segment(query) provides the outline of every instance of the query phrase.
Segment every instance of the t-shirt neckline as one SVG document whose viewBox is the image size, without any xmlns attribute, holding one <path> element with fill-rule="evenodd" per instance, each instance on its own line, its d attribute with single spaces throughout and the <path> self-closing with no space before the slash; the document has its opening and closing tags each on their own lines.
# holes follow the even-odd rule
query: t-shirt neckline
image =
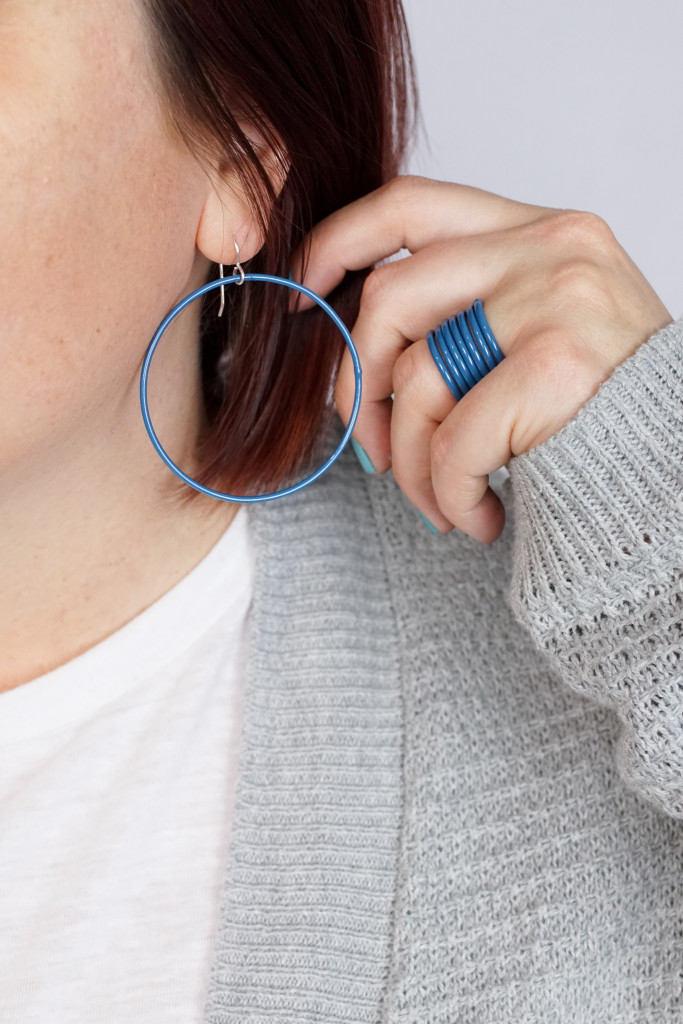
<svg viewBox="0 0 683 1024">
<path fill-rule="evenodd" d="M 244 609 L 250 595 L 253 577 L 252 552 L 246 505 L 242 505 L 220 539 L 196 566 L 167 592 L 121 628 L 70 661 L 30 681 L 0 695 L 0 745 L 22 741 L 70 726 L 96 713 L 98 709 L 139 685 L 176 658 L 233 607 Z"/>
</svg>

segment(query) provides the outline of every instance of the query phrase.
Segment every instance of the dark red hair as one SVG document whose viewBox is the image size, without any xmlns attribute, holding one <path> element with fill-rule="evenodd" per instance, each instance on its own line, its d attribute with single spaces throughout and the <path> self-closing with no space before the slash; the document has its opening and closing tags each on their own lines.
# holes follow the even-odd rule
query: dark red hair
<svg viewBox="0 0 683 1024">
<path fill-rule="evenodd" d="M 288 276 L 292 253 L 313 225 L 334 210 L 375 189 L 398 173 L 415 111 L 414 75 L 401 0 L 227 0 L 144 0 L 150 17 L 156 54 L 175 123 L 194 151 L 235 166 L 265 232 L 265 245 L 249 263 L 248 270 Z M 334 411 L 329 395 L 345 344 L 338 331 L 319 308 L 295 314 L 288 313 L 289 290 L 273 285 L 227 287 L 225 316 L 217 318 L 218 291 L 210 292 L 204 302 L 201 332 L 202 371 L 208 424 L 199 449 L 202 481 L 238 494 L 259 494 L 293 481 L 301 469 L 319 457 Z M 355 317 L 366 271 L 350 273 L 328 299 L 350 327 Z M 281 154 L 288 169 L 284 187 L 278 196 L 244 128 Z"/>
</svg>

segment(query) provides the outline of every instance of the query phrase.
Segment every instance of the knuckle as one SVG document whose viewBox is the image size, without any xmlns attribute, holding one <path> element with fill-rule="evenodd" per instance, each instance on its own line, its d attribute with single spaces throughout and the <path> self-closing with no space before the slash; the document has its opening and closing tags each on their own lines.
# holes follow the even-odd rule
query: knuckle
<svg viewBox="0 0 683 1024">
<path fill-rule="evenodd" d="M 411 200 L 417 192 L 421 191 L 425 186 L 427 179 L 421 176 L 413 174 L 402 174 L 394 177 L 388 184 L 388 190 L 392 197 L 393 201 L 401 203 Z"/>
<path fill-rule="evenodd" d="M 528 373 L 532 380 L 532 387 L 536 388 L 539 394 L 552 401 L 584 387 L 590 368 L 587 361 L 585 348 L 566 334 L 545 333 L 537 336 L 527 349 L 528 363 Z"/>
<path fill-rule="evenodd" d="M 401 392 L 413 384 L 420 370 L 420 362 L 414 345 L 410 345 L 399 355 L 394 364 L 392 370 L 392 386 L 394 392 Z"/>
<path fill-rule="evenodd" d="M 365 279 L 362 290 L 361 303 L 365 312 L 372 314 L 376 312 L 385 305 L 394 277 L 395 272 L 392 264 L 385 264 L 372 270 Z"/>
<path fill-rule="evenodd" d="M 388 223 L 404 223 L 406 211 L 419 202 L 430 180 L 415 174 L 403 174 L 395 177 L 389 181 L 385 187 L 385 193 L 386 205 L 384 215 Z"/>
<path fill-rule="evenodd" d="M 570 244 L 581 249 L 585 248 L 600 252 L 607 248 L 613 247 L 616 241 L 611 229 L 605 220 L 599 215 L 590 211 L 570 209 L 562 209 L 541 220 L 538 226 L 563 246 Z"/>
<path fill-rule="evenodd" d="M 577 305 L 587 305 L 597 303 L 604 297 L 606 289 L 605 272 L 591 259 L 584 257 L 574 257 L 563 261 L 549 269 L 547 286 L 549 294 L 558 302 L 570 302 Z"/>
<path fill-rule="evenodd" d="M 440 426 L 435 430 L 430 443 L 430 455 L 432 466 L 438 469 L 448 464 L 451 457 L 452 448 L 450 435 L 447 430 Z"/>
<path fill-rule="evenodd" d="M 574 211 L 579 213 L 575 229 L 578 235 L 594 248 L 600 251 L 605 245 L 614 243 L 613 232 L 605 220 L 598 214 L 588 211 Z"/>
</svg>

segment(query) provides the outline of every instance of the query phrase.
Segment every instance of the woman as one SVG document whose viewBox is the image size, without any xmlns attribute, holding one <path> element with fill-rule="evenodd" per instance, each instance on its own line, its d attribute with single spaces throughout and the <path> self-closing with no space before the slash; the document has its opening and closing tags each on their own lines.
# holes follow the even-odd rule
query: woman
<svg viewBox="0 0 683 1024">
<path fill-rule="evenodd" d="M 683 333 L 598 217 L 519 204 L 460 186 L 395 177 L 404 144 L 408 58 L 397 1 L 253 0 L 247 7 L 204 0 L 8 2 L 0 10 L 3 344 L 1 480 L 2 538 L 0 749 L 0 995 L 3 1021 L 293 1021 L 673 1021 L 682 1019 L 683 744 L 681 734 L 681 391 Z M 138 404 L 139 369 L 153 329 L 176 301 L 234 260 L 234 239 L 250 270 L 302 274 L 353 326 L 364 367 L 364 401 L 354 435 L 369 475 L 348 452 L 314 485 L 282 501 L 239 507 L 180 490 L 146 438 Z M 239 494 L 258 494 L 302 473 L 340 435 L 328 392 L 347 421 L 353 389 L 349 363 L 319 310 L 289 311 L 286 288 L 226 287 L 226 316 L 218 317 L 218 291 L 174 322 L 156 356 L 150 384 L 153 420 L 165 447 L 186 472 Z M 425 331 L 481 294 L 506 358 L 456 405 L 429 354 Z M 486 475 L 511 460 L 501 490 L 510 522 Z M 411 258 L 367 272 L 405 243 Z"/>
</svg>

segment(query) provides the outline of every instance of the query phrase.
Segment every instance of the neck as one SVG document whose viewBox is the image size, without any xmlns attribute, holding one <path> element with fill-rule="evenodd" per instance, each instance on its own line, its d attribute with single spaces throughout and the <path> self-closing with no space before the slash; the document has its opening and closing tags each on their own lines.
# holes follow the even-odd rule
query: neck
<svg viewBox="0 0 683 1024">
<path fill-rule="evenodd" d="M 12 689 L 65 663 L 114 632 L 164 594 L 203 558 L 230 524 L 239 506 L 200 495 L 186 506 L 174 499 L 176 481 L 150 444 L 140 416 L 136 376 L 127 390 L 73 437 L 0 474 L 0 692 Z M 166 361 L 161 370 L 169 393 L 159 398 L 150 383 L 155 428 L 175 461 L 191 474 L 193 450 L 200 418 L 198 370 L 181 366 L 177 360 L 173 370 Z M 188 380 L 181 395 L 172 384 Z"/>
</svg>

